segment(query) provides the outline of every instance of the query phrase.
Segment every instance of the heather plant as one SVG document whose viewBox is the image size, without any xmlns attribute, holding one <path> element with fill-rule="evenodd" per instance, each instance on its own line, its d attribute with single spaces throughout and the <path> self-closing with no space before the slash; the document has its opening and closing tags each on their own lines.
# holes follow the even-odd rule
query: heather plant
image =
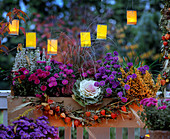
<svg viewBox="0 0 170 139">
<path fill-rule="evenodd" d="M 15 93 L 15 95 L 28 96 L 36 95 L 40 96 L 45 93 L 50 96 L 66 96 L 71 95 L 72 91 L 72 87 L 75 81 L 75 76 L 73 73 L 72 64 L 68 64 L 66 65 L 60 62 L 54 60 L 50 60 L 50 65 L 45 64 L 48 62 L 46 61 L 37 61 L 37 66 L 35 70 L 33 71 L 31 71 L 25 68 L 26 67 L 21 68 L 17 71 L 14 72 L 13 84 L 13 88 Z M 66 90 L 67 87 L 67 92 Z"/>
<path fill-rule="evenodd" d="M 119 80 L 122 87 L 129 86 L 129 89 L 126 90 L 126 95 L 127 99 L 131 100 L 137 98 L 140 100 L 147 97 L 155 97 L 157 92 L 160 87 L 160 81 L 161 77 L 162 76 L 158 75 L 157 80 L 157 82 L 155 83 L 152 77 L 152 74 L 147 70 L 149 70 L 149 66 L 145 65 L 141 67 L 137 68 L 136 68 L 132 65 L 134 64 L 130 62 L 126 64 L 129 65 L 125 68 L 120 68 L 120 70 L 122 74 L 121 78 L 117 79 Z"/>
<path fill-rule="evenodd" d="M 12 126 L 8 126 L 0 125 L 0 139 L 7 139 L 5 138 L 14 139 L 19 139 L 17 138 L 24 139 L 48 139 L 59 139 L 59 133 L 58 128 L 53 127 L 48 125 L 49 122 L 46 120 L 49 119 L 45 116 L 41 116 L 36 119 L 36 121 L 35 122 L 32 118 L 30 119 L 26 118 L 28 117 L 19 117 L 21 118 L 15 121 L 14 121 Z"/>
<path fill-rule="evenodd" d="M 145 127 L 146 127 L 150 130 L 170 130 L 170 115 L 169 117 L 170 109 L 170 99 L 161 100 L 157 100 L 154 98 L 143 98 L 145 99 L 141 100 L 140 104 L 143 105 L 143 111 L 138 112 L 138 113 L 140 116 L 141 120 L 145 123 Z"/>
</svg>

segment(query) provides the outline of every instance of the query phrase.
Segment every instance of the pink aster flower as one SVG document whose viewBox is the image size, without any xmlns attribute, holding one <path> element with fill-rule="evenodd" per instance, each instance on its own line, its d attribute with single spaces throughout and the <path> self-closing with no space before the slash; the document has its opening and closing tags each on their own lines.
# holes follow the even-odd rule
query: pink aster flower
<svg viewBox="0 0 170 139">
<path fill-rule="evenodd" d="M 37 69 L 37 73 L 39 74 L 42 73 L 42 69 Z"/>
<path fill-rule="evenodd" d="M 37 94 L 36 93 L 36 97 L 41 98 L 42 96 L 43 95 Z"/>
<path fill-rule="evenodd" d="M 64 79 L 62 82 L 63 86 L 64 85 L 68 84 L 68 80 Z"/>
<path fill-rule="evenodd" d="M 82 74 L 83 77 L 87 77 L 87 73 L 85 72 L 83 73 Z"/>
<path fill-rule="evenodd" d="M 47 66 L 46 65 L 45 70 L 50 70 L 51 68 L 51 66 Z"/>
<path fill-rule="evenodd" d="M 67 70 L 66 74 L 72 74 L 74 72 L 72 71 L 74 70 L 70 69 L 68 70 Z"/>
<path fill-rule="evenodd" d="M 59 76 L 56 72 L 54 75 L 54 77 L 59 78 Z"/>
<path fill-rule="evenodd" d="M 20 79 L 23 80 L 27 77 L 24 75 L 20 75 Z"/>
<path fill-rule="evenodd" d="M 60 75 L 65 73 L 60 71 L 59 73 Z"/>
<path fill-rule="evenodd" d="M 42 91 L 46 91 L 47 87 L 48 86 L 42 85 L 41 88 Z"/>
<path fill-rule="evenodd" d="M 40 82 L 39 78 L 38 80 L 37 78 L 34 82 L 35 84 L 39 84 Z"/>
<path fill-rule="evenodd" d="M 67 77 L 67 75 L 65 74 L 61 75 L 64 77 Z"/>
<path fill-rule="evenodd" d="M 47 76 L 49 76 L 51 73 L 49 71 L 45 71 Z"/>
<path fill-rule="evenodd" d="M 25 75 L 29 74 L 29 69 L 28 71 L 27 69 L 23 71 L 24 76 Z"/>
<path fill-rule="evenodd" d="M 127 102 L 127 98 L 125 97 L 121 97 L 121 101 L 125 103 Z"/>
</svg>

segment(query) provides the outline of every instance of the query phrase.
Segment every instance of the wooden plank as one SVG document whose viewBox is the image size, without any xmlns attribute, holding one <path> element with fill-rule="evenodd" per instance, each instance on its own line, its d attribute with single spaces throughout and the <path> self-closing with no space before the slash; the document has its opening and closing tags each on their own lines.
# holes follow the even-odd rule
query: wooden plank
<svg viewBox="0 0 170 139">
<path fill-rule="evenodd" d="M 134 132 L 135 128 L 128 128 L 128 139 L 135 139 L 135 135 Z"/>
<path fill-rule="evenodd" d="M 77 130 L 77 139 L 83 139 L 83 127 L 78 127 Z"/>
<path fill-rule="evenodd" d="M 146 129 L 140 128 L 140 136 L 145 136 L 146 132 Z"/>
<path fill-rule="evenodd" d="M 89 139 L 110 139 L 110 128 L 108 127 L 89 127 L 89 132 L 88 130 L 89 134 Z"/>
<path fill-rule="evenodd" d="M 121 127 L 134 128 L 141 128 L 145 125 L 143 124 L 138 124 L 136 119 L 135 118 L 134 116 L 132 119 L 132 117 L 125 115 L 121 114 L 123 115 L 117 117 L 117 119 L 109 119 L 106 121 L 105 119 L 100 122 L 102 123 L 97 123 L 97 122 L 92 125 L 92 127 L 118 127 L 123 128 Z M 16 98 L 8 97 L 8 123 L 10 124 L 14 118 L 20 116 L 18 115 L 23 113 L 31 107 L 27 107 L 20 110 L 16 111 L 12 113 L 11 111 L 18 106 L 22 104 L 23 104 L 22 99 L 26 97 L 20 97 Z M 73 110 L 82 108 L 79 104 L 70 97 L 50 97 L 50 99 L 51 99 L 57 102 L 57 101 L 59 102 L 64 101 L 64 106 L 69 106 L 73 108 Z M 57 120 L 55 116 L 50 116 L 49 114 L 49 121 L 51 126 L 59 127 L 63 127 L 70 126 L 71 128 L 71 125 L 66 125 L 63 120 L 59 117 L 58 116 Z M 29 114 L 28 118 L 31 117 L 35 119 L 40 116 L 43 115 L 42 111 L 39 111 L 35 110 L 35 111 Z M 113 100 L 110 98 L 104 98 L 103 103 L 104 104 L 97 106 L 99 107 L 95 107 L 92 109 L 96 109 L 104 105 L 105 105 L 111 101 Z M 31 97 L 27 97 L 26 99 L 30 98 Z M 122 116 L 123 118 L 125 120 L 122 120 Z M 35 96 L 34 99 L 36 99 Z"/>
<path fill-rule="evenodd" d="M 116 139 L 122 139 L 122 128 L 116 128 Z"/>
<path fill-rule="evenodd" d="M 65 127 L 65 139 L 71 139 L 71 127 Z"/>
<path fill-rule="evenodd" d="M 6 126 L 8 126 L 8 114 L 7 110 L 3 110 L 3 124 Z"/>
</svg>

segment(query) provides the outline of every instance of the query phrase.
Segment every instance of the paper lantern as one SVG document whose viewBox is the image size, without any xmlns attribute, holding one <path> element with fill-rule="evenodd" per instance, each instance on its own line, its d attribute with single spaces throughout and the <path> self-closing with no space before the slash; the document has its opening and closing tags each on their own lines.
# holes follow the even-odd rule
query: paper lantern
<svg viewBox="0 0 170 139">
<path fill-rule="evenodd" d="M 57 52 L 58 40 L 54 39 L 48 39 L 47 44 L 47 54 L 52 55 L 57 55 Z"/>
<path fill-rule="evenodd" d="M 9 31 L 10 29 L 9 34 L 12 35 L 19 35 L 19 20 L 15 19 L 11 21 L 13 22 L 11 23 L 13 24 L 9 23 Z"/>
<path fill-rule="evenodd" d="M 128 10 L 127 13 L 127 25 L 136 25 L 137 23 L 137 11 L 132 10 Z"/>
<path fill-rule="evenodd" d="M 97 39 L 106 39 L 107 33 L 107 25 L 99 25 L 101 24 L 97 25 Z"/>
<path fill-rule="evenodd" d="M 91 47 L 91 37 L 90 32 L 81 32 L 80 35 L 80 39 L 81 47 Z"/>
<path fill-rule="evenodd" d="M 36 49 L 36 32 L 26 32 L 26 48 L 32 49 Z"/>
</svg>

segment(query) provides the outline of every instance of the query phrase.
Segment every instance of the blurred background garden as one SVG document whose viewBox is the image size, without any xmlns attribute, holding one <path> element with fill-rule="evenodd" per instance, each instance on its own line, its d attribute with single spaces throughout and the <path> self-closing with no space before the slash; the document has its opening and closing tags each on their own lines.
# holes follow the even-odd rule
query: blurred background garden
<svg viewBox="0 0 170 139">
<path fill-rule="evenodd" d="M 61 52 L 63 54 L 67 53 L 68 49 L 65 47 L 71 43 L 75 45 L 79 45 L 80 41 L 79 42 L 80 37 L 79 33 L 82 31 L 88 31 L 92 33 L 92 42 L 94 41 L 95 37 L 96 28 L 97 24 L 106 24 L 108 28 L 107 40 L 101 41 L 94 46 L 96 53 L 96 57 L 102 58 L 106 52 L 118 51 L 120 55 L 120 61 L 131 59 L 137 62 L 141 61 L 143 64 L 147 64 L 151 66 L 152 73 L 156 75 L 161 71 L 161 45 L 160 41 L 161 37 L 161 31 L 159 27 L 160 18 L 161 16 L 160 11 L 163 6 L 160 0 L 98 0 L 42 0 L 38 1 L 30 0 L 0 0 L 0 20 L 4 19 L 7 13 L 15 8 L 20 9 L 26 13 L 29 17 L 29 19 L 26 18 L 26 23 L 23 21 L 20 22 L 20 26 L 25 28 L 25 31 L 37 31 L 37 47 L 39 47 L 42 53 L 42 48 L 46 49 L 47 39 L 52 37 L 53 38 L 57 38 L 59 41 L 59 50 L 58 55 L 56 59 L 60 61 L 62 58 Z M 0 56 L 0 62 L 1 74 L 0 89 L 11 89 L 8 80 L 7 82 L 5 77 L 9 75 L 12 68 L 17 50 L 18 43 L 25 44 L 25 36 L 20 29 L 20 35 L 18 36 L 7 37 L 2 40 L 2 44 L 8 47 L 10 52 L 7 56 L 4 52 Z M 138 20 L 136 25 L 128 26 L 126 20 L 126 10 L 137 10 L 137 18 Z"/>
</svg>

